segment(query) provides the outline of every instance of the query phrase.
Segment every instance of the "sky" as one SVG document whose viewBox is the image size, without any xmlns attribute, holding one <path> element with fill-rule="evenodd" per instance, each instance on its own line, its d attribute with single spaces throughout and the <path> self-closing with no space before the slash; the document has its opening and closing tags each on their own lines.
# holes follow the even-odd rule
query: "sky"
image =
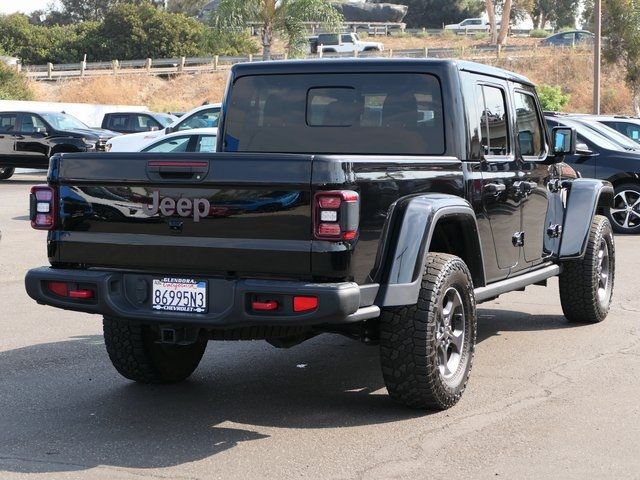
<svg viewBox="0 0 640 480">
<path fill-rule="evenodd" d="M 19 11 L 25 13 L 29 13 L 34 10 L 45 9 L 50 2 L 51 4 L 51 0 L 0 0 L 0 13 L 14 13 Z"/>
</svg>

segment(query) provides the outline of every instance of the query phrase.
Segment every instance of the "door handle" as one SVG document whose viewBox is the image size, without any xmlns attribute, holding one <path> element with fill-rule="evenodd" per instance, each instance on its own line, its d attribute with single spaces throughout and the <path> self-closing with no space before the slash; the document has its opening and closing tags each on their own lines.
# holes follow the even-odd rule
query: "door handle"
<svg viewBox="0 0 640 480">
<path fill-rule="evenodd" d="M 516 193 L 522 196 L 528 196 L 536 189 L 538 185 L 536 182 L 522 181 L 516 181 L 513 185 L 514 189 Z"/>
<path fill-rule="evenodd" d="M 489 183 L 484 186 L 485 190 L 489 193 L 496 194 L 496 195 L 506 190 L 506 185 L 497 183 Z"/>
</svg>

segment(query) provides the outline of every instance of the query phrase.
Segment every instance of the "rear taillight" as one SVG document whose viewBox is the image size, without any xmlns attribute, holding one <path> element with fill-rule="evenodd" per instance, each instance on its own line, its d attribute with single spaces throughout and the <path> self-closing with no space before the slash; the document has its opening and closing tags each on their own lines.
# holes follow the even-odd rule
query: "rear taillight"
<svg viewBox="0 0 640 480">
<path fill-rule="evenodd" d="M 354 240 L 358 236 L 359 214 L 359 196 L 357 192 L 351 191 L 323 191 L 315 194 L 314 201 L 314 238 L 321 240 L 339 241 L 350 240 Z"/>
<path fill-rule="evenodd" d="M 55 228 L 56 218 L 56 207 L 55 209 L 56 200 L 55 189 L 46 185 L 38 185 L 31 188 L 30 199 L 30 218 L 32 228 L 40 230 L 50 230 Z"/>
<path fill-rule="evenodd" d="M 92 288 L 80 288 L 77 284 L 57 281 L 50 281 L 45 283 L 48 291 L 58 296 L 78 300 L 92 300 L 95 296 L 95 290 Z"/>
</svg>

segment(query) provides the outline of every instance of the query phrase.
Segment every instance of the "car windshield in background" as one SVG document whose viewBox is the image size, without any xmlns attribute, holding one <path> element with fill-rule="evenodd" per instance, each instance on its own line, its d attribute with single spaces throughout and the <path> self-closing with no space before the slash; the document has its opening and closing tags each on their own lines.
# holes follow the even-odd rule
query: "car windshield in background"
<svg viewBox="0 0 640 480">
<path fill-rule="evenodd" d="M 616 130 L 599 122 L 592 120 L 587 120 L 577 119 L 580 123 L 584 123 L 585 125 L 616 143 L 629 150 L 640 150 L 640 146 L 635 142 Z"/>
<path fill-rule="evenodd" d="M 358 74 L 288 75 L 284 76 L 270 75 L 241 77 L 235 83 L 229 103 L 225 126 L 224 151 L 287 153 L 441 155 L 445 150 L 444 127 L 440 82 L 435 76 L 428 74 Z"/>
<path fill-rule="evenodd" d="M 169 115 L 159 115 L 154 118 L 164 127 L 168 126 L 173 123 L 177 120 L 177 117 L 176 117 Z"/>
<path fill-rule="evenodd" d="M 564 119 L 562 121 L 554 120 L 550 127 L 557 126 L 554 124 L 575 128 L 578 135 L 587 141 L 591 142 L 599 147 L 611 150 L 620 150 L 624 149 L 620 146 L 594 130 L 578 122 Z"/>
<path fill-rule="evenodd" d="M 78 119 L 68 114 L 60 113 L 43 113 L 42 116 L 48 123 L 56 129 L 59 130 L 85 129 L 89 129 L 89 127 Z"/>
</svg>

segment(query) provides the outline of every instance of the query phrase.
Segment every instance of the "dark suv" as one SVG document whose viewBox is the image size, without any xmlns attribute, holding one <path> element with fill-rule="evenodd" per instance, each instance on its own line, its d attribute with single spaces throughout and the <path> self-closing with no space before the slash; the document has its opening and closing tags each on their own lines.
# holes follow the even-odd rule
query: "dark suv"
<svg viewBox="0 0 640 480">
<path fill-rule="evenodd" d="M 106 113 L 103 118 L 102 124 L 102 128 L 125 134 L 159 130 L 168 126 L 179 118 L 170 114 L 151 112 L 114 112 L 112 113 Z"/>
<path fill-rule="evenodd" d="M 37 111 L 12 111 L 8 112 L 0 112 L 0 180 L 9 179 L 13 174 L 16 167 L 33 168 L 48 168 L 50 157 L 57 153 L 63 153 L 93 151 L 103 151 L 107 140 L 118 133 L 100 129 L 92 129 L 76 118 L 66 113 Z"/>
</svg>

